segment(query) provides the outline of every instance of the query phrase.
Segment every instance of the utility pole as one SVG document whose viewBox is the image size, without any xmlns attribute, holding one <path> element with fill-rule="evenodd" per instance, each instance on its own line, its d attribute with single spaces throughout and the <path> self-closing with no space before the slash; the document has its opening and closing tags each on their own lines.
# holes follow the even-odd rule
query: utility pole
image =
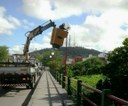
<svg viewBox="0 0 128 106">
<path fill-rule="evenodd" d="M 71 36 L 69 36 L 68 47 L 72 46 L 71 45 Z"/>
<path fill-rule="evenodd" d="M 64 65 L 65 65 L 64 70 L 64 76 L 66 76 L 67 72 L 66 67 L 67 69 L 67 63 L 66 65 L 67 59 L 67 45 L 68 41 L 67 43 L 68 39 L 66 37 L 66 43 L 65 52 Z"/>
<path fill-rule="evenodd" d="M 76 45 L 75 36 L 75 32 L 74 34 L 74 38 L 73 47 L 77 46 Z"/>
</svg>

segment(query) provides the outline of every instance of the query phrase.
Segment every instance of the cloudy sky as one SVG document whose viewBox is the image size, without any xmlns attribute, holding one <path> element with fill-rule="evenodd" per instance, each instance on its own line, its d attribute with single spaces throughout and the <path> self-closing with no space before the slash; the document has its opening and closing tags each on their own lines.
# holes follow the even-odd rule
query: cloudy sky
<svg viewBox="0 0 128 106">
<path fill-rule="evenodd" d="M 69 24 L 71 28 L 69 31 L 70 40 L 70 45 L 73 46 L 81 46 L 86 48 L 95 49 L 101 51 L 108 51 L 112 50 L 117 47 L 121 46 L 122 42 L 128 35 L 128 0 L 111 0 L 109 3 L 108 0 L 1 0 L 0 3 L 0 46 L 6 45 L 5 46 L 9 47 L 10 53 L 22 53 L 23 51 L 23 47 L 26 41 L 26 38 L 25 33 L 31 30 L 47 21 L 51 19 L 51 20 L 55 22 L 57 26 L 58 26 L 63 23 L 67 23 Z M 49 48 L 53 47 L 50 44 L 51 34 L 52 28 L 49 28 L 49 29 L 45 31 L 40 35 L 33 39 L 30 46 L 30 51 L 36 50 L 44 48 Z"/>
</svg>

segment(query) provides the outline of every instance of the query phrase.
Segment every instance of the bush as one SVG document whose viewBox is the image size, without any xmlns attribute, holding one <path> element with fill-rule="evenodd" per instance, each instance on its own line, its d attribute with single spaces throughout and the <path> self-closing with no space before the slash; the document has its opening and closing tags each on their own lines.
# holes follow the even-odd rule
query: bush
<svg viewBox="0 0 128 106">
<path fill-rule="evenodd" d="M 101 74 L 102 73 L 102 69 L 105 65 L 105 63 L 97 57 L 94 57 L 90 58 L 83 62 L 83 66 L 85 67 L 84 72 L 83 74 L 86 75 Z"/>
<path fill-rule="evenodd" d="M 73 73 L 71 69 L 69 67 L 67 70 L 67 76 L 69 77 L 73 77 Z"/>
</svg>

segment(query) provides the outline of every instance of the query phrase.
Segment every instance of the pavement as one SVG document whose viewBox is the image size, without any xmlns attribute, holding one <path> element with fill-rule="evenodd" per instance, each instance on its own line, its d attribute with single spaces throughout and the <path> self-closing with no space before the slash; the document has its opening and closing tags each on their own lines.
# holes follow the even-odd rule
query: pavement
<svg viewBox="0 0 128 106">
<path fill-rule="evenodd" d="M 29 106 L 75 106 L 71 104 L 73 104 L 71 100 L 69 100 L 67 93 L 65 89 L 62 89 L 62 86 L 60 85 L 59 84 L 50 73 L 49 71 L 44 71 L 44 72 L 40 80 L 34 93 L 32 96 L 32 97 L 28 105 Z M 68 103 L 71 105 L 66 104 L 65 105 L 66 101 L 71 101 L 71 102 Z"/>
</svg>

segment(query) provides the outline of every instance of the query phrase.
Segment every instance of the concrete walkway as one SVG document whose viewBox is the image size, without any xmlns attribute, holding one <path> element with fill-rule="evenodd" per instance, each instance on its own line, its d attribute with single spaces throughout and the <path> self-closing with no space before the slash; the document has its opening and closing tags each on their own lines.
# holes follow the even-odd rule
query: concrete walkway
<svg viewBox="0 0 128 106">
<path fill-rule="evenodd" d="M 45 71 L 42 76 L 33 95 L 30 101 L 28 106 L 65 106 L 64 103 L 64 102 L 68 100 L 68 97 L 65 90 L 63 89 L 62 89 L 61 85 L 59 85 L 50 73 L 49 71 Z"/>
</svg>

